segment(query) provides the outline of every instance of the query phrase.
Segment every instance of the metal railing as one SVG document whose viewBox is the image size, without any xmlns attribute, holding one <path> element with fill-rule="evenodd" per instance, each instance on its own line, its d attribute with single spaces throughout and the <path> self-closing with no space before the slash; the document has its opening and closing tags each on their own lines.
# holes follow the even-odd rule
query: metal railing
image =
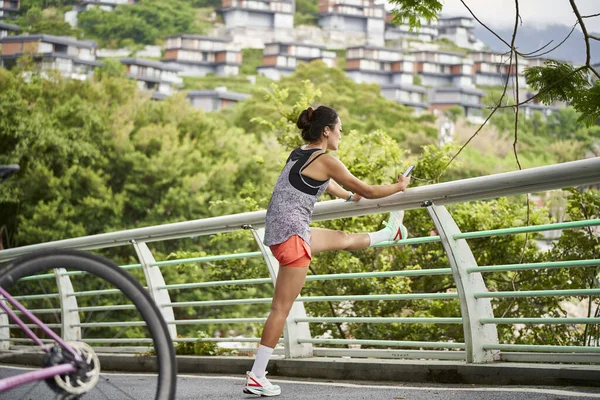
<svg viewBox="0 0 600 400">
<path fill-rule="evenodd" d="M 413 188 L 387 198 L 349 203 L 339 200 L 317 203 L 313 220 L 326 220 L 379 213 L 399 209 L 407 210 L 426 207 L 434 223 L 438 235 L 404 240 L 395 243 L 384 243 L 377 246 L 414 245 L 440 242 L 449 260 L 449 268 L 312 275 L 306 281 L 443 275 L 452 276 L 456 285 L 455 291 L 440 293 L 402 293 L 334 296 L 299 296 L 290 312 L 282 341 L 286 357 L 336 356 L 411 358 L 463 359 L 471 363 L 483 363 L 495 360 L 524 361 L 600 362 L 600 347 L 501 344 L 498 340 L 497 324 L 600 324 L 600 318 L 498 318 L 493 315 L 491 299 L 523 297 L 566 296 L 600 296 L 600 288 L 583 289 L 489 292 L 483 275 L 490 272 L 542 269 L 598 267 L 600 260 L 582 260 L 519 264 L 478 266 L 468 244 L 470 239 L 550 230 L 600 226 L 600 219 L 474 232 L 461 232 L 444 205 L 449 204 L 600 183 L 600 157 L 575 162 Z M 205 341 L 258 343 L 259 338 L 177 338 L 177 327 L 185 325 L 263 323 L 267 317 L 175 320 L 174 309 L 181 307 L 208 307 L 246 304 L 269 304 L 271 298 L 252 298 L 200 301 L 171 302 L 170 291 L 237 285 L 243 286 L 273 284 L 277 276 L 278 266 L 269 250 L 262 244 L 265 210 L 89 236 L 0 251 L 0 263 L 38 249 L 62 247 L 90 250 L 119 246 L 133 246 L 140 262 L 122 268 L 143 270 L 147 287 L 162 311 L 175 342 Z M 406 300 L 428 300 L 433 299 L 460 300 L 461 316 L 431 318 L 312 317 L 307 315 L 303 304 L 310 302 L 340 302 Z M 445 324 L 463 325 L 464 343 L 448 342 L 312 338 L 309 327 L 310 323 Z M 235 231 L 242 229 L 251 229 L 259 251 L 162 261 L 156 261 L 146 243 Z M 129 309 L 129 305 L 77 306 L 77 297 L 115 294 L 114 290 L 75 291 L 70 282 L 70 274 L 57 269 L 54 274 L 40 275 L 30 279 L 55 279 L 61 287 L 57 294 L 33 294 L 19 298 L 32 300 L 52 296 L 60 299 L 62 307 L 32 310 L 37 313 L 57 313 L 63 311 L 63 322 L 55 325 L 67 339 L 80 337 L 82 327 L 131 326 L 132 321 L 106 322 L 82 322 L 78 314 L 99 311 Z M 252 258 L 264 259 L 270 277 L 220 281 L 167 284 L 160 269 L 176 265 Z M 18 343 L 19 339 L 9 337 L 12 326 L 4 315 L 0 315 L 0 335 L 2 347 L 7 349 L 9 342 Z M 146 339 L 125 338 L 117 339 L 91 339 L 94 343 L 149 343 Z M 327 345 L 380 346 L 387 349 L 350 349 L 318 347 Z"/>
</svg>

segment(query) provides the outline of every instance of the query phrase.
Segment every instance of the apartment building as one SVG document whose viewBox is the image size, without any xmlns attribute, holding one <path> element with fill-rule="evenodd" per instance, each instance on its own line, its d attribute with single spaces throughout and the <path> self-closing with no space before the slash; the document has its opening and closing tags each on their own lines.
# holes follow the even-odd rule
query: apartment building
<svg viewBox="0 0 600 400">
<path fill-rule="evenodd" d="M 421 19 L 421 27 L 417 29 L 411 29 L 409 24 L 404 22 L 397 25 L 392 23 L 393 15 L 394 14 L 388 13 L 385 20 L 385 40 L 390 40 L 394 41 L 399 40 L 416 40 L 426 42 L 430 42 L 436 39 L 439 35 L 438 28 L 438 22 L 434 20 Z"/>
<path fill-rule="evenodd" d="M 302 43 L 290 42 L 273 42 L 265 44 L 263 52 L 263 64 L 256 69 L 258 73 L 271 79 L 278 80 L 283 76 L 288 76 L 292 74 L 300 62 L 310 62 L 316 60 L 320 60 L 330 67 L 334 67 L 337 65 L 336 60 L 336 54 L 331 51 L 327 51 L 324 46 L 311 45 Z"/>
<path fill-rule="evenodd" d="M 476 85 L 489 86 L 504 86 L 508 77 L 508 85 L 511 86 L 515 85 L 518 76 L 520 86 L 524 86 L 526 83 L 523 73 L 528 64 L 526 59 L 519 60 L 518 67 L 518 74 L 516 73 L 517 69 L 514 64 L 511 64 L 509 55 L 496 53 L 489 51 L 476 51 L 468 53 L 468 57 L 473 61 L 473 70 L 474 82 Z"/>
<path fill-rule="evenodd" d="M 26 35 L 22 36 L 8 36 L 0 40 L 2 47 L 0 59 L 1 65 L 6 68 L 10 68 L 15 65 L 18 58 L 27 54 L 36 62 L 41 70 L 57 70 L 65 77 L 82 80 L 91 78 L 95 67 L 103 65 L 96 61 L 96 43 L 92 41 L 80 41 L 73 38 L 48 35 Z"/>
<path fill-rule="evenodd" d="M 436 115 L 442 114 L 449 108 L 455 106 L 459 106 L 463 109 L 466 119 L 474 123 L 483 123 L 483 107 L 482 100 L 485 94 L 484 92 L 473 87 L 439 87 L 430 89 L 429 94 L 429 110 Z"/>
<path fill-rule="evenodd" d="M 20 8 L 20 0 L 0 0 L 0 20 L 7 20 L 16 18 L 16 14 L 17 14 Z"/>
<path fill-rule="evenodd" d="M 415 114 L 421 114 L 428 110 L 429 105 L 427 101 L 427 90 L 423 87 L 405 83 L 395 84 L 381 85 L 381 95 L 386 98 L 394 101 L 399 104 L 411 107 L 414 109 Z"/>
<path fill-rule="evenodd" d="M 183 34 L 168 37 L 166 42 L 163 63 L 179 68 L 182 76 L 204 76 L 211 73 L 218 75 L 237 75 L 242 61 L 242 53 L 240 47 L 233 44 L 232 40 L 199 35 Z"/>
<path fill-rule="evenodd" d="M 465 57 L 463 53 L 446 51 L 423 50 L 411 52 L 415 59 L 415 72 L 421 77 L 422 85 L 434 87 L 449 86 L 473 86 L 473 61 Z"/>
<path fill-rule="evenodd" d="M 222 6 L 218 11 L 222 16 L 227 29 L 242 28 L 281 29 L 292 29 L 294 25 L 295 0 L 222 0 Z"/>
<path fill-rule="evenodd" d="M 160 62 L 151 60 L 132 58 L 124 58 L 119 61 L 126 66 L 127 76 L 132 79 L 136 80 L 139 88 L 143 90 L 152 91 L 152 99 L 161 100 L 168 96 L 172 96 L 178 87 L 182 86 L 182 79 L 179 74 L 182 71 L 177 67 Z"/>
<path fill-rule="evenodd" d="M 247 99 L 251 95 L 243 93 L 227 91 L 227 88 L 223 87 L 218 87 L 213 90 L 199 90 L 191 91 L 187 94 L 187 98 L 193 106 L 206 112 L 210 112 L 219 111 L 223 109 L 232 107 L 239 102 Z"/>
<path fill-rule="evenodd" d="M 404 83 L 413 84 L 413 78 L 414 58 L 397 49 L 373 46 L 356 46 L 354 47 L 348 47 L 346 51 L 346 66 L 345 70 L 348 77 L 359 83 L 374 83 L 383 84 Z"/>
<path fill-rule="evenodd" d="M 476 38 L 473 32 L 475 26 L 474 19 L 469 17 L 440 17 L 438 23 L 438 37 L 448 39 L 455 43 L 457 46 L 468 49 L 476 50 L 480 50 L 485 47 L 484 43 L 477 39 Z"/>
<path fill-rule="evenodd" d="M 426 100 L 427 92 L 425 88 L 413 84 L 414 78 L 414 57 L 397 49 L 371 46 L 348 47 L 346 54 L 346 75 L 357 83 L 375 83 L 381 85 L 381 95 L 400 104 L 412 107 L 419 114 L 428 108 Z"/>
<path fill-rule="evenodd" d="M 6 37 L 11 33 L 17 32 L 19 31 L 19 27 L 17 25 L 1 22 L 0 23 L 0 39 Z"/>
<path fill-rule="evenodd" d="M 319 0 L 318 9 L 318 24 L 324 31 L 335 34 L 352 35 L 359 35 L 363 36 L 365 40 L 364 44 L 380 46 L 384 46 L 385 18 L 385 14 L 384 4 L 376 4 L 374 0 Z"/>
</svg>

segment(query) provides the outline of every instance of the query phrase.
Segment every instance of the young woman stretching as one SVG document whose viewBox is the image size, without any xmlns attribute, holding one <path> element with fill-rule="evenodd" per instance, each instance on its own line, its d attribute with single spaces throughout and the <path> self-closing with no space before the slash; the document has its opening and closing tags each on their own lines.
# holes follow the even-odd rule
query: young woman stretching
<svg viewBox="0 0 600 400">
<path fill-rule="evenodd" d="M 251 371 L 248 371 L 244 392 L 265 396 L 278 396 L 281 392 L 280 387 L 272 384 L 265 378 L 268 361 L 282 333 L 287 316 L 304 283 L 312 255 L 320 252 L 334 250 L 360 250 L 381 242 L 406 238 L 406 228 L 402 225 L 403 211 L 390 213 L 390 218 L 385 228 L 377 232 L 350 234 L 339 231 L 309 227 L 315 203 L 325 191 L 339 198 L 356 201 L 363 197 L 369 199 L 382 198 L 404 190 L 410 182 L 410 178 L 399 175 L 397 183 L 386 185 L 370 185 L 353 176 L 342 162 L 325 151 L 337 150 L 341 136 L 342 124 L 335 110 L 324 105 L 314 110 L 310 107 L 300 114 L 297 123 L 307 144 L 292 151 L 276 183 L 267 211 L 264 244 L 269 246 L 280 266 L 269 316 L 264 327 L 259 348 Z"/>
</svg>

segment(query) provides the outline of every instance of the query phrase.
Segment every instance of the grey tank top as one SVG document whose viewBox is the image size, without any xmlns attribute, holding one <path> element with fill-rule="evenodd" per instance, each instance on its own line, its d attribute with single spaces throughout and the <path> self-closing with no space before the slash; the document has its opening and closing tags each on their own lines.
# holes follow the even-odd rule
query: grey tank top
<svg viewBox="0 0 600 400">
<path fill-rule="evenodd" d="M 264 244 L 268 246 L 275 245 L 283 242 L 295 234 L 301 237 L 306 243 L 310 244 L 310 231 L 309 226 L 316 201 L 326 190 L 329 180 L 319 181 L 302 175 L 302 170 L 308 166 L 311 162 L 325 153 L 318 154 L 309 161 L 313 154 L 322 149 L 306 149 L 297 148 L 291 152 L 276 183 L 267 211 Z"/>
</svg>

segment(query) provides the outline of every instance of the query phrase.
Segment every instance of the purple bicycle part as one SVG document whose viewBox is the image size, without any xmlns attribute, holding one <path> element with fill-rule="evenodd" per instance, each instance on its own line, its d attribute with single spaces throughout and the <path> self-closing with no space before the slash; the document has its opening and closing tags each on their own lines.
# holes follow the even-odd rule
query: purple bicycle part
<svg viewBox="0 0 600 400">
<path fill-rule="evenodd" d="M 4 303 L 5 302 L 0 301 L 0 308 L 2 308 L 4 312 L 6 312 L 13 321 L 38 345 L 43 348 L 44 344 L 26 324 L 11 310 L 9 306 Z"/>
<path fill-rule="evenodd" d="M 60 364 L 55 366 L 54 366 L 6 378 L 0 380 L 0 393 L 6 390 L 14 388 L 24 384 L 42 380 L 58 375 L 62 375 L 71 373 L 77 370 L 75 366 L 71 364 Z"/>
<path fill-rule="evenodd" d="M 9 294 L 7 291 L 0 287 L 0 294 L 12 305 L 18 309 L 40 328 L 50 337 L 54 340 L 63 348 L 71 353 L 76 361 L 81 361 L 82 359 L 80 355 L 59 336 L 55 333 L 49 328 L 40 320 Z M 31 330 L 24 325 L 27 329 L 29 335 L 31 339 L 35 341 L 34 337 L 36 337 Z M 5 306 L 1 307 L 6 310 Z"/>
</svg>

